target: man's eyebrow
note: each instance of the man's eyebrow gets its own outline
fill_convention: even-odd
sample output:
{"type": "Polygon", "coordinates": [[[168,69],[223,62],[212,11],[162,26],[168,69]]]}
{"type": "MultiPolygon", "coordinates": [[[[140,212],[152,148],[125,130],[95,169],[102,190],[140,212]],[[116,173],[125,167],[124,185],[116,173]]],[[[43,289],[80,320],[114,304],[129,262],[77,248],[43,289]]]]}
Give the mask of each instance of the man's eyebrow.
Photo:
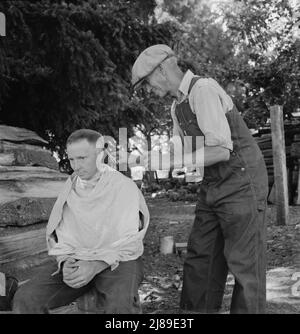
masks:
{"type": "Polygon", "coordinates": [[[68,156],[68,159],[80,158],[84,158],[88,156],[83,154],[82,155],[74,156],[75,157],[71,156],[72,157],[68,156]]]}

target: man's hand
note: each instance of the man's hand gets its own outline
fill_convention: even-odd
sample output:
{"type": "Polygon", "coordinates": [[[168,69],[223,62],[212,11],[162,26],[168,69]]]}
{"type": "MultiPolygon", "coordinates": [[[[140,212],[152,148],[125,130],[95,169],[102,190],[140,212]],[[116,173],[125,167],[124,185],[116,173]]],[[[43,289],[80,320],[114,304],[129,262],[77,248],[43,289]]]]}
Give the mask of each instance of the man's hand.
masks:
{"type": "MultiPolygon", "coordinates": [[[[108,267],[108,264],[103,261],[84,261],[80,260],[73,263],[68,263],[66,269],[63,276],[63,281],[69,286],[73,288],[80,288],[88,284],[96,275],[104,270],[108,267]]],[[[66,261],[65,266],[67,264],[66,261]]]]}
{"type": "Polygon", "coordinates": [[[62,270],[64,279],[66,277],[67,277],[73,273],[78,269],[78,265],[75,263],[78,261],[73,258],[69,258],[64,262],[63,266],[63,270],[62,270]]]}

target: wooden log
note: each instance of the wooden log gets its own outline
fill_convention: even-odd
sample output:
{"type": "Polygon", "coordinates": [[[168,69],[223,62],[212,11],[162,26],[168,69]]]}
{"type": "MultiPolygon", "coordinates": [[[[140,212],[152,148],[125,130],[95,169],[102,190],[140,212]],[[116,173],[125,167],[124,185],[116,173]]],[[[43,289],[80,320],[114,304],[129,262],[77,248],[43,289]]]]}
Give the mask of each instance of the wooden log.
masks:
{"type": "Polygon", "coordinates": [[[273,167],[273,158],[271,157],[272,158],[267,158],[263,159],[265,160],[265,163],[266,165],[271,167],[272,165],[273,167]]]}
{"type": "Polygon", "coordinates": [[[262,153],[265,158],[272,157],[273,155],[273,149],[265,149],[267,150],[262,150],[262,153]]]}
{"type": "Polygon", "coordinates": [[[272,145],[271,140],[269,140],[266,142],[259,143],[258,141],[258,145],[262,151],[263,150],[272,149],[272,145]]]}
{"type": "Polygon", "coordinates": [[[0,153],[0,166],[11,166],[13,165],[15,161],[15,157],[13,153],[0,153]]]}
{"type": "Polygon", "coordinates": [[[17,142],[33,144],[39,145],[43,146],[44,145],[49,143],[34,132],[30,130],[22,128],[8,126],[4,125],[0,125],[0,140],[4,140],[13,142],[17,142]]]}
{"type": "MultiPolygon", "coordinates": [[[[26,166],[42,166],[57,170],[58,170],[58,163],[49,150],[44,149],[37,146],[25,144],[17,144],[5,141],[0,142],[0,158],[2,154],[11,154],[13,157],[13,162],[9,165],[26,166]]],[[[0,165],[4,165],[1,162],[1,157],[0,160],[0,165]]]]}
{"type": "MultiPolygon", "coordinates": [[[[41,253],[24,257],[20,258],[20,259],[9,262],[7,262],[3,264],[1,264],[1,269],[4,272],[16,277],[18,277],[24,273],[25,272],[29,272],[30,268],[30,272],[34,274],[35,269],[43,265],[47,266],[52,262],[56,260],[54,258],[49,256],[47,251],[45,250],[46,251],[41,251],[41,253]]],[[[20,284],[24,284],[24,281],[21,281],[20,284]]],[[[25,282],[27,281],[26,279],[25,282]]]]}
{"type": "Polygon", "coordinates": [[[15,180],[0,181],[0,205],[18,200],[22,198],[56,198],[61,190],[66,180],[56,180],[34,179],[30,180],[14,181],[15,180]]]}
{"type": "Polygon", "coordinates": [[[67,175],[45,167],[14,167],[0,167],[0,226],[20,226],[29,225],[48,220],[52,207],[68,176],[67,175]]]}
{"type": "Polygon", "coordinates": [[[46,167],[31,167],[25,166],[27,167],[17,166],[0,166],[0,182],[3,181],[10,180],[19,181],[33,179],[44,179],[63,180],[67,179],[68,175],[46,167]]]}
{"type": "Polygon", "coordinates": [[[51,211],[55,202],[56,198],[22,198],[17,200],[0,205],[0,227],[17,226],[25,226],[34,224],[46,221],[48,221],[51,211]]]}
{"type": "Polygon", "coordinates": [[[287,171],[286,162],[285,145],[285,141],[283,119],[283,110],[282,106],[276,105],[271,107],[270,113],[271,117],[272,141],[274,164],[275,189],[276,191],[276,200],[277,216],[276,221],[277,225],[285,225],[288,223],[289,211],[288,186],[287,171]]]}
{"type": "Polygon", "coordinates": [[[26,257],[39,254],[45,252],[47,249],[46,245],[45,228],[34,230],[33,231],[23,232],[8,236],[0,236],[0,264],[4,264],[10,262],[19,260],[26,257]]]}

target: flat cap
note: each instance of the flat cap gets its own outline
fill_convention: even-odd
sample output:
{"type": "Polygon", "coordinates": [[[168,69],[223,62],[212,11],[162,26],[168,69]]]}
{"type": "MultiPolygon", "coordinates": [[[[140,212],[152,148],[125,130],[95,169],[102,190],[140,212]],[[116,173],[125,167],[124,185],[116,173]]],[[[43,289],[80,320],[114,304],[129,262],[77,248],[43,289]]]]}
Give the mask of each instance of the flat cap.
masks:
{"type": "Polygon", "coordinates": [[[148,76],[165,60],[170,57],[175,56],[175,54],[172,49],[168,46],[163,44],[158,44],[149,47],[142,52],[138,57],[135,62],[132,68],[132,78],[131,82],[134,89],[137,89],[141,84],[144,79],[148,76]]]}

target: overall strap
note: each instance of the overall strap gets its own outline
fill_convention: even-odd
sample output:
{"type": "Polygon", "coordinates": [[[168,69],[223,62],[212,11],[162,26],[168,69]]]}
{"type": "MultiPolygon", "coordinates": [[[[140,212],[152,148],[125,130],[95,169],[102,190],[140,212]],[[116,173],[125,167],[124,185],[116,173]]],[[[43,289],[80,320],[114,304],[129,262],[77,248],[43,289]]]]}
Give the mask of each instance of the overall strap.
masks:
{"type": "Polygon", "coordinates": [[[189,95],[195,83],[200,79],[204,79],[206,78],[207,80],[207,77],[196,76],[194,77],[193,77],[190,83],[190,85],[188,91],[188,95],[189,95]]]}

